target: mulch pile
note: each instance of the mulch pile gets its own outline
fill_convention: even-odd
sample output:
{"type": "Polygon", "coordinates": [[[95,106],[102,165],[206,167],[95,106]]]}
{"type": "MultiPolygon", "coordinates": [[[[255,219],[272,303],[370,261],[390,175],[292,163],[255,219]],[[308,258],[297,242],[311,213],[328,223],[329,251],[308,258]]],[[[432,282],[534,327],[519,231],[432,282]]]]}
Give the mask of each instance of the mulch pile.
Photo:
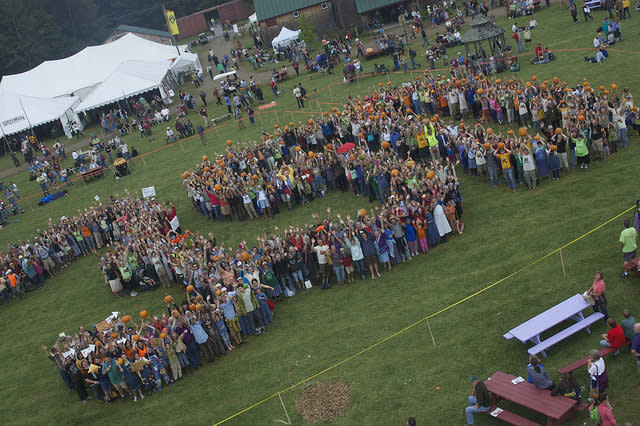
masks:
{"type": "Polygon", "coordinates": [[[332,420],[346,411],[350,405],[350,391],[347,385],[341,382],[323,382],[308,386],[297,402],[296,405],[298,412],[307,423],[315,423],[327,420],[332,420]]]}

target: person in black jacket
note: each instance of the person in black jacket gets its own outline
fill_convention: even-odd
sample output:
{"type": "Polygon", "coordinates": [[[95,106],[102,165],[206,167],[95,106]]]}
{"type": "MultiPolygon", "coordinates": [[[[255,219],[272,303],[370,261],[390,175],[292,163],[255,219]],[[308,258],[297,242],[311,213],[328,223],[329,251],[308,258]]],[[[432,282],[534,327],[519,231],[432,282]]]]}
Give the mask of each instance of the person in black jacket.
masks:
{"type": "Polygon", "coordinates": [[[468,399],[469,404],[465,409],[467,425],[474,425],[475,423],[473,414],[488,412],[491,407],[491,399],[490,394],[484,383],[475,376],[471,376],[470,381],[474,388],[472,394],[468,399]]]}

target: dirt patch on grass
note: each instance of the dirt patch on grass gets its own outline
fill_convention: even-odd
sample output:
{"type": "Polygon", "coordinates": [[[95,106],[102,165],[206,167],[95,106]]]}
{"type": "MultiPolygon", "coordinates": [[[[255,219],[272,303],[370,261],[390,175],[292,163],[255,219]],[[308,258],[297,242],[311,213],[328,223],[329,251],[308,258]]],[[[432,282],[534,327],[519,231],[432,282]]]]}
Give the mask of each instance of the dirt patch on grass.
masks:
{"type": "Polygon", "coordinates": [[[350,407],[350,391],[347,385],[341,382],[323,382],[308,386],[296,403],[296,407],[298,412],[307,423],[315,423],[327,420],[332,420],[341,415],[350,407]]]}

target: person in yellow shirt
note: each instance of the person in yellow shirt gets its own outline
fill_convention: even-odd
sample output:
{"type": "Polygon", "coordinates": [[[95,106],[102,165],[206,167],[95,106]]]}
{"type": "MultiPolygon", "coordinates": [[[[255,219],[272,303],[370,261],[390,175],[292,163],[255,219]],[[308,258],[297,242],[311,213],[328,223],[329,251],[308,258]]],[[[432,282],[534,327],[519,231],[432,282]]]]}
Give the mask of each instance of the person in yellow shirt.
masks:
{"type": "Polygon", "coordinates": [[[498,149],[495,153],[495,155],[500,161],[503,172],[503,175],[509,186],[515,193],[516,190],[516,184],[514,172],[512,167],[512,163],[510,157],[511,151],[505,148],[503,143],[498,144],[498,149]]]}

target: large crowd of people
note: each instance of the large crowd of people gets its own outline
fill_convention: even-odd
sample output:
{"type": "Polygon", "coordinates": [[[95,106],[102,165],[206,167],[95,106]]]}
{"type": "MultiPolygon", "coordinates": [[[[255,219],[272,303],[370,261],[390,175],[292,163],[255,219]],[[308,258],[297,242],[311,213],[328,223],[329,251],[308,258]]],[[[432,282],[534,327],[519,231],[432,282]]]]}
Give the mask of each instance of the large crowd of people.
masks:
{"type": "Polygon", "coordinates": [[[205,155],[203,163],[183,175],[183,182],[194,207],[207,218],[217,220],[254,218],[276,214],[281,210],[324,196],[327,190],[337,189],[368,197],[370,202],[386,200],[385,191],[395,192],[397,183],[402,181],[407,161],[417,162],[424,173],[442,174],[460,164],[463,174],[482,178],[495,186],[504,181],[514,192],[520,184],[532,189],[545,180],[559,180],[562,173],[576,168],[587,169],[592,161],[600,161],[628,145],[628,127],[638,132],[640,120],[629,89],[619,91],[616,84],[595,89],[586,81],[572,89],[555,77],[551,83],[532,77],[531,81],[503,80],[470,75],[461,79],[438,77],[415,80],[396,88],[383,84],[370,96],[352,99],[340,109],[336,108],[307,123],[290,123],[281,129],[277,124],[272,134],[265,132],[260,141],[243,144],[227,140],[227,152],[211,160],[205,155]],[[517,133],[512,130],[500,135],[489,126],[520,125],[517,133]],[[394,169],[400,174],[400,179],[390,175],[394,169]]]}
{"type": "Polygon", "coordinates": [[[185,290],[185,298],[176,304],[171,296],[165,297],[167,313],[133,327],[128,324],[130,317],[112,317],[90,329],[80,328],[77,335],[60,337],[49,354],[68,386],[77,392],[81,401],[86,401],[88,389],[92,389],[97,400],[108,401],[118,397],[144,398],[144,392],[162,390],[162,386],[179,379],[185,369],[196,370],[201,364],[201,357],[211,361],[242,344],[246,336],[262,334],[273,319],[273,302],[317,286],[324,290],[366,278],[379,279],[382,272],[391,270],[393,266],[425,254],[459,228],[455,218],[463,211],[455,175],[439,177],[424,176],[420,171],[412,184],[400,183],[395,197],[390,195],[382,208],[361,210],[353,217],[332,216],[329,208],[325,218],[313,214],[313,222],[301,227],[290,227],[257,237],[257,243],[251,247],[245,242],[234,248],[218,243],[211,233],[207,236],[169,231],[167,221],[169,217],[160,205],[144,200],[134,200],[121,206],[115,200],[112,209],[117,222],[124,217],[124,239],[111,241],[111,252],[102,259],[105,281],[116,296],[124,289],[169,287],[175,283],[185,290]]]}
{"type": "MultiPolygon", "coordinates": [[[[150,199],[138,199],[128,194],[122,197],[111,197],[107,203],[99,203],[83,211],[79,210],[76,216],[72,217],[63,216],[57,224],[50,218],[46,229],[39,230],[32,238],[9,245],[8,251],[0,254],[1,264],[0,271],[0,295],[6,304],[13,298],[24,298],[28,292],[39,290],[47,284],[47,280],[69,265],[75,260],[87,255],[97,255],[97,250],[109,246],[122,250],[108,254],[109,258],[117,262],[119,274],[126,276],[138,272],[133,263],[126,258],[128,246],[136,246],[157,235],[165,235],[172,231],[170,222],[176,215],[175,208],[171,203],[164,205],[150,199]]],[[[136,288],[123,278],[124,283],[131,295],[135,295],[136,288]]],[[[123,288],[112,288],[112,291],[119,295],[123,288]]]]}

